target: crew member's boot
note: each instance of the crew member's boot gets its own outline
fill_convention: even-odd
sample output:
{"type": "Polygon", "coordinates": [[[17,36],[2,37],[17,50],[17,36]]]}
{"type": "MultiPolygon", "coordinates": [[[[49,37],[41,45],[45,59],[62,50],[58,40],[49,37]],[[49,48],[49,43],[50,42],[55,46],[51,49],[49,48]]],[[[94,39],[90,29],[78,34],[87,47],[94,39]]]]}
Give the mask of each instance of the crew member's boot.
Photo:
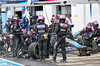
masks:
{"type": "Polygon", "coordinates": [[[66,62],[66,59],[63,59],[59,62],[66,62]]]}
{"type": "Polygon", "coordinates": [[[52,58],[50,62],[54,62],[55,64],[56,60],[56,59],[53,58],[53,60],[52,58]]]}

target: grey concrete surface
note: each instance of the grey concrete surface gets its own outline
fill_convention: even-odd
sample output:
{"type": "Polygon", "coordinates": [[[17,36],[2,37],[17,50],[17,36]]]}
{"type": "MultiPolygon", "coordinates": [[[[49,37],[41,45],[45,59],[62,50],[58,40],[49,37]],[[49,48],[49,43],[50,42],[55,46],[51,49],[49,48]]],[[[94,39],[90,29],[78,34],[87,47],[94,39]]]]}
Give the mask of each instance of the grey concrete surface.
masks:
{"type": "Polygon", "coordinates": [[[19,59],[11,58],[5,58],[1,56],[0,55],[1,58],[9,60],[15,62],[22,64],[26,66],[100,66],[100,53],[93,54],[90,56],[85,56],[79,57],[78,55],[78,51],[72,51],[74,52],[69,52],[66,54],[67,58],[67,63],[62,63],[59,61],[63,58],[62,57],[61,53],[58,53],[57,58],[56,62],[57,61],[56,63],[51,63],[50,60],[52,59],[52,55],[50,55],[50,58],[45,60],[44,62],[40,62],[39,60],[28,59],[18,58],[19,59]]]}

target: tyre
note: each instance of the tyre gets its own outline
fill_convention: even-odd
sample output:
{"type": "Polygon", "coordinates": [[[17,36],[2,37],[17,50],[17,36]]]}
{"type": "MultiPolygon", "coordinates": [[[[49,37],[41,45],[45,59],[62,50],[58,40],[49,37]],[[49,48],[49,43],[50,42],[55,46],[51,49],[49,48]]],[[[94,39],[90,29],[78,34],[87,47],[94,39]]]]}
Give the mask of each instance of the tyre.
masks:
{"type": "Polygon", "coordinates": [[[35,42],[31,44],[30,45],[28,49],[29,56],[33,58],[34,59],[39,59],[39,55],[38,48],[38,44],[39,43],[35,42]]]}

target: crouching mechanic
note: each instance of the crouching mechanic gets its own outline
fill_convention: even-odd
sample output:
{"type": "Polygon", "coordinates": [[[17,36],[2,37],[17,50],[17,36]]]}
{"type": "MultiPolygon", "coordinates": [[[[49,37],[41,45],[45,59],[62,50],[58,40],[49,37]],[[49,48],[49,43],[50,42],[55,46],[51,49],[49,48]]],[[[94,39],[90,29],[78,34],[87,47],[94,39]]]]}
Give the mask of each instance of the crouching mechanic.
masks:
{"type": "Polygon", "coordinates": [[[66,57],[65,44],[65,37],[67,34],[68,26],[66,22],[65,24],[65,15],[60,15],[59,19],[59,23],[57,25],[55,29],[56,35],[57,33],[57,41],[55,42],[53,54],[53,60],[52,58],[51,62],[56,62],[57,48],[60,43],[61,45],[62,53],[63,59],[59,62],[66,62],[66,57]]]}
{"type": "Polygon", "coordinates": [[[24,40],[24,44],[22,48],[22,54],[21,54],[17,57],[22,58],[23,58],[23,54],[25,57],[26,58],[30,58],[28,54],[28,48],[29,46],[32,42],[31,35],[32,37],[32,31],[28,31],[27,33],[27,37],[25,41],[24,40]]]}
{"type": "Polygon", "coordinates": [[[44,22],[44,17],[43,16],[39,16],[38,19],[38,24],[35,25],[35,29],[36,33],[38,36],[38,41],[39,45],[38,43],[39,51],[40,61],[44,61],[46,56],[46,52],[47,46],[46,48],[47,44],[47,37],[48,27],[44,22]]]}
{"type": "Polygon", "coordinates": [[[89,36],[93,31],[92,30],[92,26],[91,25],[87,25],[86,28],[84,28],[80,33],[80,37],[82,34],[82,37],[81,37],[83,41],[82,45],[83,44],[85,46],[86,46],[90,47],[91,45],[90,46],[90,41],[86,41],[85,38],[85,37],[89,37],[89,36]]]}
{"type": "Polygon", "coordinates": [[[99,23],[96,21],[94,21],[93,24],[93,28],[94,28],[93,32],[90,36],[90,37],[85,39],[89,40],[93,38],[96,37],[97,37],[96,42],[97,45],[100,46],[99,41],[100,43],[100,30],[99,23]]]}

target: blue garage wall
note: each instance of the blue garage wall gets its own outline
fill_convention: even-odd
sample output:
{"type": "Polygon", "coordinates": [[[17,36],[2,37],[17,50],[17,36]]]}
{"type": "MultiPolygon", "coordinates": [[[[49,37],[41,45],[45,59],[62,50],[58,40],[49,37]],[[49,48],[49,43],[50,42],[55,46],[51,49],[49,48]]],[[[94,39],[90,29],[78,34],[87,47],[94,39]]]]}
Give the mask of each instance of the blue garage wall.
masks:
{"type": "Polygon", "coordinates": [[[4,28],[5,26],[6,21],[7,23],[6,13],[1,13],[2,17],[2,33],[6,33],[6,28],[4,28]]]}
{"type": "Polygon", "coordinates": [[[22,7],[22,18],[24,18],[25,14],[26,16],[29,20],[29,9],[27,5],[26,7],[22,7]]]}
{"type": "Polygon", "coordinates": [[[40,1],[38,0],[31,0],[34,1],[40,1]]]}
{"type": "MultiPolygon", "coordinates": [[[[22,18],[26,17],[25,16],[26,14],[26,16],[29,20],[29,7],[27,6],[23,7],[22,8],[22,18]]],[[[28,25],[28,30],[29,28],[29,23],[28,25]]],[[[22,21],[23,23],[23,18],[22,21]]]]}

